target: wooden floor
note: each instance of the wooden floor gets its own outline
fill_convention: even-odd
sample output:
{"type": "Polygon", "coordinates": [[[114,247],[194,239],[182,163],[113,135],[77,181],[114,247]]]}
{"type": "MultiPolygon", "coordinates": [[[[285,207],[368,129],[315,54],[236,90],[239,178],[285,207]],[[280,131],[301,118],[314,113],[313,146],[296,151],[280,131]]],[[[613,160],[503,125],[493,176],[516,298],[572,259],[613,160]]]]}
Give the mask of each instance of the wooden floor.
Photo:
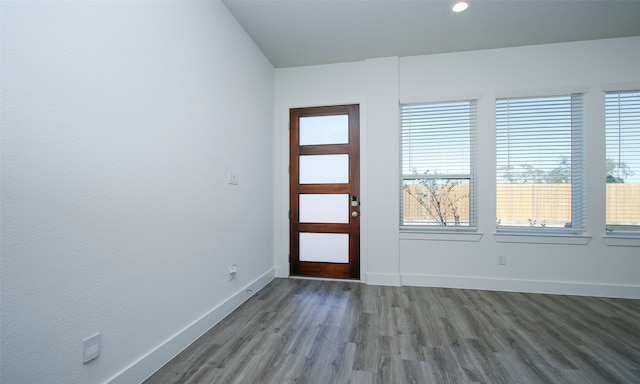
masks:
{"type": "Polygon", "coordinates": [[[371,286],[357,283],[283,279],[276,279],[151,377],[145,383],[179,383],[183,384],[210,383],[376,383],[395,384],[418,383],[640,383],[640,300],[628,300],[433,288],[371,286]]]}

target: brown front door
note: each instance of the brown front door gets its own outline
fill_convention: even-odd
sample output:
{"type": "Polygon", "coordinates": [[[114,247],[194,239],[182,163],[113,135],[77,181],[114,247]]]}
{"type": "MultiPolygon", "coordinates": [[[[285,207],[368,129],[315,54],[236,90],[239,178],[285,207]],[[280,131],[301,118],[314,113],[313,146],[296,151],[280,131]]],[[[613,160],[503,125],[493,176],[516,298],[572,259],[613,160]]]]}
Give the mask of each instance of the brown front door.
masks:
{"type": "Polygon", "coordinates": [[[336,106],[290,109],[290,275],[337,278],[358,279],[360,267],[359,253],[360,243],[359,147],[359,105],[342,105],[336,106]]]}

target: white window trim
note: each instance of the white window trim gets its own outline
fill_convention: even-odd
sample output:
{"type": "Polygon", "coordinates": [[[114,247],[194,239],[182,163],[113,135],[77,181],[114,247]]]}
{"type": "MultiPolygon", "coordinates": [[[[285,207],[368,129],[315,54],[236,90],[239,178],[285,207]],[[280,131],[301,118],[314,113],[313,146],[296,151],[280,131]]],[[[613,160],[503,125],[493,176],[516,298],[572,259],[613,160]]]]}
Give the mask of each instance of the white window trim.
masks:
{"type": "Polygon", "coordinates": [[[586,245],[592,237],[588,235],[566,234],[532,233],[494,233],[494,238],[496,242],[503,243],[519,243],[542,244],[576,245],[586,245]]]}
{"type": "Polygon", "coordinates": [[[400,240],[427,240],[434,241],[479,242],[483,236],[483,234],[479,232],[470,232],[473,231],[477,231],[477,227],[468,228],[469,232],[465,231],[454,232],[450,231],[446,232],[442,231],[429,231],[417,230],[413,228],[402,229],[401,226],[400,236],[400,240]]]}
{"type": "Polygon", "coordinates": [[[621,246],[636,247],[640,247],[640,237],[638,234],[620,233],[613,234],[608,232],[604,237],[604,241],[606,245],[611,246],[621,246]]]}
{"type": "MultiPolygon", "coordinates": [[[[495,242],[514,243],[557,244],[587,244],[592,237],[586,233],[586,221],[585,228],[575,230],[560,228],[549,228],[531,229],[524,227],[520,227],[496,226],[496,231],[494,235],[495,242]]],[[[576,94],[582,94],[583,100],[582,110],[584,115],[586,110],[585,101],[585,97],[588,90],[588,86],[573,86],[569,87],[545,89],[528,90],[498,91],[494,93],[495,102],[499,99],[514,98],[536,98],[562,96],[576,94]]],[[[583,128],[582,136],[584,141],[585,133],[585,118],[583,117],[583,128]]],[[[582,146],[583,156],[587,144],[583,141],[582,146]]],[[[583,195],[583,204],[586,204],[586,199],[583,195]]],[[[584,185],[585,190],[582,193],[586,193],[586,185],[584,185]]],[[[587,207],[583,208],[585,215],[587,207]]]]}
{"type": "MultiPolygon", "coordinates": [[[[612,225],[607,224],[605,219],[606,232],[604,237],[606,245],[619,246],[640,246],[640,231],[638,231],[636,225],[634,230],[625,230],[625,226],[612,224],[612,225]]],[[[640,88],[640,83],[611,83],[602,86],[602,91],[604,95],[605,109],[606,109],[606,97],[608,93],[614,93],[637,92],[640,88]]],[[[605,135],[607,130],[605,123],[605,135]]],[[[606,111],[605,112],[605,121],[606,119],[606,111]]],[[[607,145],[606,139],[604,144],[607,145]]]]}
{"type": "MultiPolygon", "coordinates": [[[[471,156],[476,158],[471,159],[472,166],[469,175],[469,181],[474,191],[471,204],[474,206],[475,212],[470,212],[470,220],[474,224],[467,226],[418,226],[420,225],[410,226],[402,225],[402,219],[399,227],[400,233],[407,233],[408,239],[437,240],[468,241],[479,241],[483,234],[477,233],[478,211],[478,194],[477,189],[478,177],[476,163],[477,159],[478,111],[478,101],[482,96],[481,92],[471,94],[456,94],[417,98],[404,98],[400,100],[400,111],[403,105],[456,102],[475,101],[475,111],[476,115],[475,126],[472,133],[474,139],[471,156]],[[480,235],[479,237],[475,235],[469,236],[473,232],[480,235]]],[[[402,157],[400,160],[399,184],[402,185],[405,179],[402,169],[402,157]]],[[[463,178],[467,175],[439,175],[440,177],[421,177],[424,178],[441,178],[444,176],[451,176],[463,178]]],[[[400,151],[401,157],[403,152],[401,143],[400,151]]],[[[400,194],[399,198],[402,206],[402,197],[400,194]]]]}
{"type": "Polygon", "coordinates": [[[588,92],[588,86],[569,86],[571,87],[553,88],[544,89],[522,90],[496,91],[494,94],[495,99],[512,98],[524,98],[547,97],[560,96],[580,93],[585,94],[588,92]]]}
{"type": "Polygon", "coordinates": [[[612,92],[616,92],[635,91],[640,89],[640,82],[631,82],[627,83],[611,83],[602,85],[601,89],[603,93],[612,92]]]}
{"type": "Polygon", "coordinates": [[[402,97],[399,101],[400,105],[411,104],[420,104],[437,103],[456,102],[478,100],[482,99],[483,95],[482,93],[457,93],[453,94],[433,95],[426,96],[424,95],[412,95],[402,97]]]}

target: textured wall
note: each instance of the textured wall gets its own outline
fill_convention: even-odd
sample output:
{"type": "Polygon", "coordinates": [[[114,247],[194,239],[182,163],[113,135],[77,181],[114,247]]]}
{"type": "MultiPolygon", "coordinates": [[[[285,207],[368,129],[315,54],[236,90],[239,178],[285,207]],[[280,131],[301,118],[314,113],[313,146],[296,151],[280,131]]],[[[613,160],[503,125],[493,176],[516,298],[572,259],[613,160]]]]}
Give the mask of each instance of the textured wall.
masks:
{"type": "Polygon", "coordinates": [[[184,329],[272,268],[272,174],[273,68],[220,2],[2,2],[2,356],[1,383],[100,383],[108,380],[184,329]],[[81,340],[97,332],[102,334],[102,356],[88,364],[81,364],[81,340]],[[239,265],[238,279],[229,282],[226,269],[232,262],[239,265]],[[237,186],[227,185],[228,171],[237,171],[241,180],[237,186]]]}

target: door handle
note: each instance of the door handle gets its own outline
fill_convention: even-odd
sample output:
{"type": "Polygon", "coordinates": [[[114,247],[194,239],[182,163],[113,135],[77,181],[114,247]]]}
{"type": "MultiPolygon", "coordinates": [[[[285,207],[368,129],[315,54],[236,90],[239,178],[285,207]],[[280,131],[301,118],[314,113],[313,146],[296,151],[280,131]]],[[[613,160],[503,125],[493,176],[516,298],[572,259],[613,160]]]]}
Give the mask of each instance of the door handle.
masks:
{"type": "Polygon", "coordinates": [[[351,216],[355,218],[356,217],[358,216],[358,212],[356,211],[352,211],[351,216]]]}

